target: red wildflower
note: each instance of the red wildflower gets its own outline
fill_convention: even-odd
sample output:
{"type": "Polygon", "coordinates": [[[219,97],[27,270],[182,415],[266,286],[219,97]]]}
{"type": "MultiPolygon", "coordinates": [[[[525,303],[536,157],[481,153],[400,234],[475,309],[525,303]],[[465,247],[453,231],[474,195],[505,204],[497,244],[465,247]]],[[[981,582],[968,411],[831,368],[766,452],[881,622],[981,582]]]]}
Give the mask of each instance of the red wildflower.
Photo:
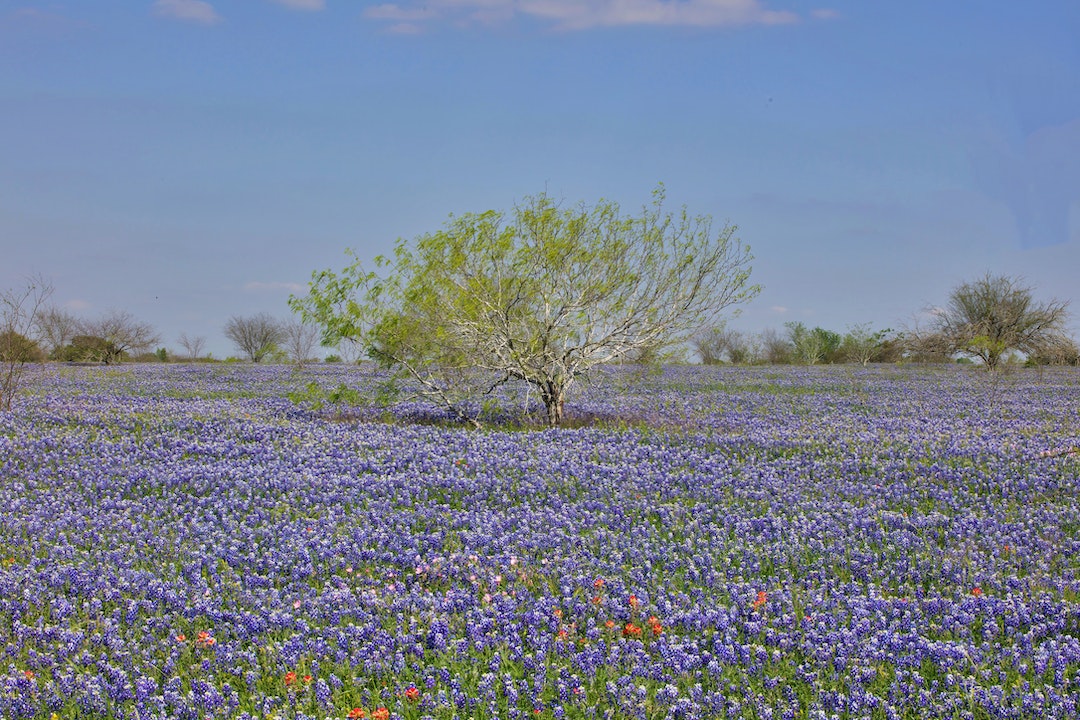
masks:
{"type": "Polygon", "coordinates": [[[407,700],[411,702],[415,702],[419,699],[420,695],[420,691],[415,685],[411,685],[405,690],[404,695],[407,700]]]}
{"type": "Polygon", "coordinates": [[[758,591],[756,599],[753,603],[753,608],[757,609],[761,607],[766,603],[767,597],[767,593],[764,591],[758,591]]]}
{"type": "Polygon", "coordinates": [[[599,589],[603,587],[604,583],[604,579],[598,576],[593,583],[594,588],[599,589]]]}
{"type": "Polygon", "coordinates": [[[212,637],[208,631],[200,631],[197,636],[196,640],[196,644],[203,647],[208,647],[213,645],[216,643],[216,639],[212,637]]]}
{"type": "Polygon", "coordinates": [[[624,637],[640,638],[642,634],[642,628],[631,622],[624,625],[623,632],[624,637]]]}
{"type": "Polygon", "coordinates": [[[291,686],[295,684],[297,679],[297,676],[295,672],[290,671],[285,674],[283,679],[285,686],[291,686]]]}
{"type": "Polygon", "coordinates": [[[597,595],[592,598],[592,604],[597,605],[601,604],[602,600],[601,596],[597,595]]]}
{"type": "Polygon", "coordinates": [[[389,720],[390,714],[389,710],[384,707],[377,707],[371,714],[372,720],[389,720]]]}
{"type": "Polygon", "coordinates": [[[614,621],[610,619],[606,621],[605,626],[609,630],[614,628],[615,627],[615,623],[614,621]]]}
{"type": "Polygon", "coordinates": [[[628,602],[631,608],[636,608],[639,606],[640,602],[636,595],[629,595],[628,602]]]}
{"type": "Polygon", "coordinates": [[[34,672],[30,670],[25,670],[24,672],[23,670],[24,677],[28,680],[33,680],[35,676],[34,672]]]}
{"type": "Polygon", "coordinates": [[[560,629],[557,634],[558,639],[562,640],[566,640],[568,638],[568,634],[566,630],[564,629],[560,629]]]}
{"type": "Polygon", "coordinates": [[[186,637],[187,636],[182,633],[178,633],[175,637],[176,642],[181,643],[185,642],[186,641],[186,637]]]}
{"type": "Polygon", "coordinates": [[[310,683],[313,679],[314,678],[310,675],[306,675],[302,678],[304,683],[310,683]]]}
{"type": "Polygon", "coordinates": [[[361,708],[352,708],[348,713],[346,717],[351,719],[362,718],[366,718],[366,712],[361,708]]]}
{"type": "Polygon", "coordinates": [[[983,595],[983,591],[980,586],[976,586],[972,589],[971,594],[977,597],[983,595]]]}

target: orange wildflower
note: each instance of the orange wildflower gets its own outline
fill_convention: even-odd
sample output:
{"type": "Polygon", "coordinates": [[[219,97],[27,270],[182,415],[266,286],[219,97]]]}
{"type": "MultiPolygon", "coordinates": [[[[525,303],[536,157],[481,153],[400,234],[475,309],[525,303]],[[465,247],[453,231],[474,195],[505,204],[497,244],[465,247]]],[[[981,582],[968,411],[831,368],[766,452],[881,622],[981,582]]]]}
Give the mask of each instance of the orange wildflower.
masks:
{"type": "Polygon", "coordinates": [[[753,608],[758,609],[763,606],[766,602],[767,598],[767,593],[764,591],[758,591],[756,599],[753,603],[753,608]]]}
{"type": "Polygon", "coordinates": [[[419,699],[420,695],[420,690],[416,686],[412,685],[405,690],[404,695],[406,699],[411,702],[415,702],[419,699]]]}
{"type": "Polygon", "coordinates": [[[366,718],[366,712],[361,708],[353,708],[348,712],[347,717],[351,719],[362,718],[366,718]]]}
{"type": "Polygon", "coordinates": [[[384,707],[377,707],[371,714],[372,720],[389,720],[390,714],[389,710],[384,707]]]}
{"type": "Polygon", "coordinates": [[[295,684],[297,679],[297,676],[295,672],[290,671],[285,674],[283,679],[285,686],[291,686],[295,684]]]}

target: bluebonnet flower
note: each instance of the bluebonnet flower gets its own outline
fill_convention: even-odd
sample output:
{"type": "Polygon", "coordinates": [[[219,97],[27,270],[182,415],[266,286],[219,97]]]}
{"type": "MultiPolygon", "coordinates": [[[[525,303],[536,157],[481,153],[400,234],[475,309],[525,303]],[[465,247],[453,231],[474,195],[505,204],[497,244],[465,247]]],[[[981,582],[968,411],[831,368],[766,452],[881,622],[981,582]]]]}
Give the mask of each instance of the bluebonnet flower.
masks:
{"type": "MultiPolygon", "coordinates": [[[[1019,376],[990,403],[980,377],[959,370],[674,368],[616,391],[606,382],[587,387],[574,402],[581,412],[651,418],[664,426],[646,431],[598,427],[533,433],[475,433],[434,425],[329,422],[281,398],[298,380],[279,368],[134,367],[124,375],[42,373],[25,414],[0,417],[0,468],[13,510],[4,522],[13,561],[0,570],[0,609],[11,621],[6,653],[27,663],[9,671],[8,688],[26,688],[0,714],[50,713],[69,701],[86,712],[192,717],[208,709],[228,717],[240,706],[287,716],[285,672],[314,676],[291,689],[296,715],[322,716],[337,696],[373,710],[377,687],[424,686],[424,712],[443,718],[506,705],[510,717],[573,707],[592,717],[641,717],[665,703],[674,717],[788,716],[805,697],[815,713],[893,717],[978,711],[1075,717],[1075,677],[1080,668],[1078,584],[1072,561],[1077,476],[1074,457],[1045,451],[1080,444],[1066,418],[1080,410],[1072,375],[1019,376]],[[213,629],[214,646],[197,644],[198,633],[213,629]],[[622,636],[628,622],[642,630],[642,637],[622,636]],[[655,614],[663,632],[648,632],[655,614]]],[[[341,367],[308,370],[319,383],[371,382],[371,369],[341,367]]]]}

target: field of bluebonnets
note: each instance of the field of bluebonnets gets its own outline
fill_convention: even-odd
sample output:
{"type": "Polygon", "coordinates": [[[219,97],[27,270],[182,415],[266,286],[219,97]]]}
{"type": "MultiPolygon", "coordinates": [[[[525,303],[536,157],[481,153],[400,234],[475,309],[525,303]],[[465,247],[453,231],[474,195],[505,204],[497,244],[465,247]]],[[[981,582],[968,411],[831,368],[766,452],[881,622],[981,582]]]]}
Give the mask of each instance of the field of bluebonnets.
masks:
{"type": "Polygon", "coordinates": [[[1078,372],[1025,370],[996,376],[961,368],[675,368],[647,378],[616,370],[577,392],[567,412],[600,423],[554,431],[473,431],[366,408],[344,419],[287,398],[313,380],[328,388],[374,382],[363,369],[193,365],[38,369],[13,413],[0,416],[0,472],[5,510],[0,516],[0,717],[13,718],[1076,718],[1080,683],[1080,391],[1078,372]]]}

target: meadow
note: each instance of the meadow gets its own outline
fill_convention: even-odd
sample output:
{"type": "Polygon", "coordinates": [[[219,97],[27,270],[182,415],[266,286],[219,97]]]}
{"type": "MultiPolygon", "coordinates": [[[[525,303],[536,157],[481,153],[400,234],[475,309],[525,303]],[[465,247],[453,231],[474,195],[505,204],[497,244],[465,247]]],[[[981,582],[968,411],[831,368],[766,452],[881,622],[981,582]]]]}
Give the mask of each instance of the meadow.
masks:
{"type": "Polygon", "coordinates": [[[750,718],[761,720],[856,718],[1076,718],[1080,711],[1080,377],[1075,370],[1022,370],[994,375],[961,367],[669,368],[657,376],[613,369],[577,391],[567,405],[581,426],[555,430],[470,430],[418,420],[421,409],[335,411],[288,399],[310,383],[374,388],[377,378],[361,368],[191,364],[35,368],[12,413],[0,414],[0,718],[89,718],[440,718],[750,718]]]}

